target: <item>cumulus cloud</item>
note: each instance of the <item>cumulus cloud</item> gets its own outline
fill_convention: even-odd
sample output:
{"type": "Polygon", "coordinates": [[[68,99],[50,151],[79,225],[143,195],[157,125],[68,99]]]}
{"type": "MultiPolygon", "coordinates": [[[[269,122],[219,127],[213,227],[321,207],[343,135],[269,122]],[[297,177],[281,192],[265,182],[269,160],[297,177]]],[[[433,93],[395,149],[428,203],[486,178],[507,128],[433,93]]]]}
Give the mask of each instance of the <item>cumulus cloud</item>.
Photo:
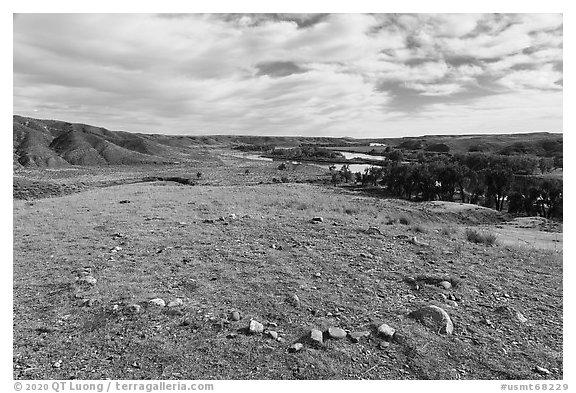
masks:
{"type": "MultiPolygon", "coordinates": [[[[382,130],[400,130],[404,133],[418,132],[414,113],[435,113],[427,119],[430,130],[432,124],[446,125],[444,119],[456,119],[462,124],[479,125],[473,122],[462,122],[462,112],[473,119],[475,106],[486,112],[483,102],[533,94],[549,100],[539,108],[561,105],[562,75],[562,16],[555,14],[406,14],[222,14],[160,15],[138,14],[27,14],[14,19],[14,111],[19,114],[84,122],[134,131],[180,133],[209,133],[351,135],[360,136],[381,135],[382,130]],[[456,116],[454,108],[463,111],[456,116]]],[[[497,104],[491,108],[503,124],[518,114],[509,105],[500,110],[497,104]]],[[[550,127],[557,127],[562,121],[550,122],[550,127]]],[[[537,110],[523,116],[537,116],[537,110]]]]}

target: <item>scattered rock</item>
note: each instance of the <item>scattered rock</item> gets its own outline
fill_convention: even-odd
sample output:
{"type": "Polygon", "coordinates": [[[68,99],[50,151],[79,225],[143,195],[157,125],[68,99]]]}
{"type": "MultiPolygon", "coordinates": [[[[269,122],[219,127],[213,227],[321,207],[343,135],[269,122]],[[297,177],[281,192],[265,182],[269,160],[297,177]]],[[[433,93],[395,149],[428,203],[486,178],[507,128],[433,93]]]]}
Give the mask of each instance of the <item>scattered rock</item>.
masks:
{"type": "Polygon", "coordinates": [[[275,340],[277,340],[279,337],[278,333],[275,331],[268,331],[268,335],[274,339],[275,340]]]}
{"type": "Polygon", "coordinates": [[[528,320],[524,315],[517,311],[516,312],[516,318],[519,322],[524,323],[526,323],[528,320]]]}
{"type": "Polygon", "coordinates": [[[310,339],[315,343],[319,344],[323,344],[323,334],[320,330],[316,329],[312,329],[310,332],[310,339]]]}
{"type": "Polygon", "coordinates": [[[324,221],[323,217],[321,217],[317,216],[319,217],[314,217],[312,218],[312,222],[324,222],[324,221]]]}
{"type": "Polygon", "coordinates": [[[405,334],[399,333],[401,332],[396,331],[392,339],[395,343],[402,345],[404,345],[408,344],[408,338],[405,334]]]}
{"type": "Polygon", "coordinates": [[[214,222],[214,220],[212,219],[206,219],[202,221],[204,222],[202,223],[206,223],[213,224],[214,222]]]}
{"type": "Polygon", "coordinates": [[[378,334],[387,340],[391,340],[393,337],[395,333],[395,329],[384,323],[378,327],[378,334]]]}
{"type": "Polygon", "coordinates": [[[389,347],[390,345],[390,343],[386,341],[381,341],[383,342],[380,342],[378,346],[380,350],[381,349],[385,349],[389,347]]]}
{"type": "Polygon", "coordinates": [[[535,366],[534,371],[534,372],[538,373],[542,375],[547,375],[551,373],[548,369],[540,367],[541,366],[535,366]]]}
{"type": "Polygon", "coordinates": [[[293,294],[288,298],[288,302],[295,307],[299,307],[300,305],[300,301],[299,297],[295,294],[293,294]]]}
{"type": "Polygon", "coordinates": [[[149,302],[150,304],[155,306],[164,307],[166,305],[164,300],[159,298],[154,298],[156,299],[151,299],[149,302]]]}
{"type": "Polygon", "coordinates": [[[337,327],[331,327],[328,329],[328,333],[330,337],[330,338],[338,340],[343,339],[347,336],[347,332],[342,329],[337,327]]]}
{"type": "Polygon", "coordinates": [[[131,201],[129,200],[123,200],[119,201],[120,204],[124,204],[131,203],[131,201]]]}
{"type": "Polygon", "coordinates": [[[255,320],[251,320],[249,326],[249,333],[252,334],[260,334],[263,332],[264,328],[263,324],[255,320]]]}
{"type": "Polygon", "coordinates": [[[370,332],[368,331],[362,331],[358,332],[351,332],[349,335],[352,342],[357,343],[359,342],[361,338],[366,337],[366,338],[370,336],[370,332]]]}
{"type": "Polygon", "coordinates": [[[86,276],[78,278],[77,281],[79,284],[83,284],[94,285],[97,283],[97,279],[94,277],[90,275],[86,275],[86,276]]]}
{"type": "Polygon", "coordinates": [[[239,335],[237,333],[233,332],[229,333],[228,333],[226,337],[229,339],[235,338],[239,335]]]}
{"type": "Polygon", "coordinates": [[[229,215],[229,219],[231,220],[235,220],[237,218],[236,214],[232,213],[230,214],[229,215]]]}
{"type": "Polygon", "coordinates": [[[59,360],[53,364],[53,367],[56,368],[60,368],[62,364],[62,360],[59,360]]]}
{"type": "Polygon", "coordinates": [[[444,289],[449,289],[453,286],[452,285],[449,281],[442,281],[438,283],[438,286],[442,287],[444,289]]]}
{"type": "Polygon", "coordinates": [[[230,314],[230,320],[235,321],[239,321],[241,318],[240,313],[237,311],[232,311],[230,314]]]}
{"type": "Polygon", "coordinates": [[[131,304],[127,306],[126,307],[126,311],[130,313],[139,313],[141,310],[141,306],[137,304],[131,304]]]}
{"type": "Polygon", "coordinates": [[[409,316],[416,319],[426,326],[430,328],[434,329],[440,333],[447,334],[452,334],[453,330],[453,324],[449,316],[446,311],[441,308],[437,306],[432,305],[428,305],[410,313],[409,316]]]}
{"type": "Polygon", "coordinates": [[[296,343],[289,347],[288,352],[293,353],[300,351],[303,347],[303,344],[299,343],[296,343]]]}
{"type": "Polygon", "coordinates": [[[175,307],[179,307],[183,305],[183,300],[180,298],[176,298],[168,303],[167,307],[171,308],[175,307]]]}
{"type": "Polygon", "coordinates": [[[366,231],[367,234],[379,235],[383,235],[382,234],[381,230],[377,227],[371,226],[373,227],[369,227],[366,231]]]}

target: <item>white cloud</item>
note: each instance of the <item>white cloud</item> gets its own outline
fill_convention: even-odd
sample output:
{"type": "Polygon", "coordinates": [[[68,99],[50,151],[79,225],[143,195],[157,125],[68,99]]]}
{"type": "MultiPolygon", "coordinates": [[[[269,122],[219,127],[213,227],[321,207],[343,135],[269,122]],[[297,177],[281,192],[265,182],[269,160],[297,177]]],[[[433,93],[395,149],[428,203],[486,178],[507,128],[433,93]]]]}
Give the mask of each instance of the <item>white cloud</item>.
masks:
{"type": "MultiPolygon", "coordinates": [[[[438,112],[452,110],[455,97],[465,97],[473,86],[475,93],[500,89],[512,95],[560,90],[562,52],[561,15],[492,15],[480,14],[428,15],[388,15],[337,14],[319,18],[312,16],[263,16],[187,15],[182,18],[141,14],[86,15],[28,14],[14,20],[14,113],[52,117],[138,131],[151,131],[150,126],[164,132],[226,132],[286,134],[303,133],[352,135],[357,129],[367,134],[402,123],[404,132],[418,129],[401,120],[406,113],[425,112],[432,108],[438,112]],[[263,75],[259,66],[268,63],[284,63],[293,65],[275,76],[263,75]],[[397,105],[400,89],[410,89],[418,99],[410,98],[397,105]],[[436,106],[439,100],[447,100],[451,106],[436,106]]],[[[500,109],[493,109],[503,121],[509,117],[500,109]]],[[[560,100],[559,95],[547,96],[551,100],[560,100]]],[[[467,116],[474,117],[472,110],[464,110],[467,116]]],[[[504,96],[489,96],[496,101],[504,96]]]]}

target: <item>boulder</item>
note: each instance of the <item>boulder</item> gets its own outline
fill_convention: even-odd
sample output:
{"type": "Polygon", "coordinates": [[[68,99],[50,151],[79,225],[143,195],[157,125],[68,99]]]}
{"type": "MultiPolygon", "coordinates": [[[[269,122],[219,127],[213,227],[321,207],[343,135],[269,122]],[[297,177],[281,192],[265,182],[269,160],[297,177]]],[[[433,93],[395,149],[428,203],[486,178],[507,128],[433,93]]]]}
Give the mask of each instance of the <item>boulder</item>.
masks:
{"type": "Polygon", "coordinates": [[[179,307],[183,305],[183,300],[179,298],[177,298],[171,301],[167,304],[167,307],[171,308],[174,307],[179,307]]]}
{"type": "Polygon", "coordinates": [[[319,344],[323,344],[323,332],[317,329],[312,329],[310,333],[310,338],[312,342],[319,344]]]}
{"type": "Polygon", "coordinates": [[[453,286],[452,285],[449,281],[445,281],[445,280],[438,283],[438,286],[442,287],[444,289],[449,289],[453,286]]]}
{"type": "Polygon", "coordinates": [[[97,279],[94,277],[90,275],[86,275],[77,279],[77,281],[79,284],[83,284],[94,285],[97,283],[97,279]]]}
{"type": "Polygon", "coordinates": [[[263,324],[255,320],[251,320],[249,326],[249,333],[254,334],[259,334],[263,333],[264,329],[264,328],[263,324]]]}
{"type": "Polygon", "coordinates": [[[159,298],[154,298],[156,299],[152,299],[148,302],[152,305],[160,307],[164,307],[166,305],[164,300],[159,298]]]}
{"type": "Polygon", "coordinates": [[[378,334],[387,340],[391,340],[393,337],[395,333],[395,329],[384,323],[378,327],[378,334]]]}
{"type": "Polygon", "coordinates": [[[337,327],[331,327],[328,329],[328,333],[330,337],[330,338],[338,340],[343,339],[347,336],[347,332],[342,329],[337,327]]]}
{"type": "Polygon", "coordinates": [[[440,333],[447,334],[452,334],[453,330],[453,324],[449,316],[446,311],[439,307],[434,305],[428,305],[410,313],[409,316],[417,320],[426,326],[440,333]]]}

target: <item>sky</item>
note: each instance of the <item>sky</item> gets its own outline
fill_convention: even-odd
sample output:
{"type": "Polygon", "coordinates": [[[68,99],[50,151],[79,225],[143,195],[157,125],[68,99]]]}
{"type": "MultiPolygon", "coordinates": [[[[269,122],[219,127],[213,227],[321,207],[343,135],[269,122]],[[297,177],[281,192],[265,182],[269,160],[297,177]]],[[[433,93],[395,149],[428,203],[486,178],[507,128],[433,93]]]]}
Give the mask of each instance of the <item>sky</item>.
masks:
{"type": "Polygon", "coordinates": [[[214,134],[340,136],[364,138],[412,136],[430,134],[470,134],[544,131],[562,132],[563,57],[563,14],[355,14],[17,14],[13,20],[13,112],[19,115],[91,124],[115,130],[185,135],[214,134]]]}

